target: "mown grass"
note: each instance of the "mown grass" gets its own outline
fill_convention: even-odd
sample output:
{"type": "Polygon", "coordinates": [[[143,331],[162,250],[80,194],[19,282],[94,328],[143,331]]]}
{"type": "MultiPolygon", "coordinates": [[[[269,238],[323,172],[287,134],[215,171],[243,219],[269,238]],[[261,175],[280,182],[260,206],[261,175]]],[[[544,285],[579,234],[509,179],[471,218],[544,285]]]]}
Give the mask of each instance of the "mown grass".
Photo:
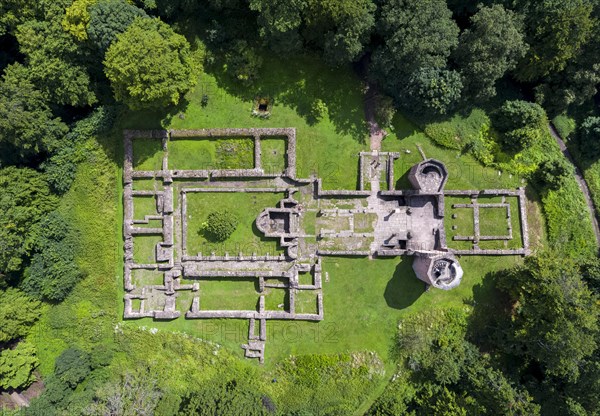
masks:
{"type": "Polygon", "coordinates": [[[261,159],[262,167],[265,172],[277,174],[283,172],[286,167],[286,143],[284,139],[280,138],[274,138],[270,139],[261,139],[261,159]]]}
{"type": "Polygon", "coordinates": [[[169,169],[180,170],[223,169],[250,169],[254,168],[254,143],[253,139],[247,138],[199,138],[197,139],[178,139],[170,140],[168,144],[168,161],[169,169]]]}
{"type": "Polygon", "coordinates": [[[199,280],[200,286],[200,309],[203,310],[258,310],[258,303],[259,297],[257,279],[253,278],[234,278],[230,279],[220,278],[205,278],[199,280]]]}
{"type": "Polygon", "coordinates": [[[194,255],[201,252],[205,255],[215,252],[218,256],[228,252],[232,255],[236,255],[240,252],[246,255],[256,254],[261,255],[269,254],[274,255],[281,251],[276,238],[267,238],[256,228],[255,221],[262,210],[269,207],[275,207],[278,202],[284,198],[284,194],[272,193],[187,193],[187,213],[188,217],[187,230],[187,244],[186,248],[189,254],[194,255]],[[208,216],[212,212],[218,212],[227,210],[236,215],[238,222],[236,229],[224,242],[215,242],[208,238],[202,230],[208,216]]]}

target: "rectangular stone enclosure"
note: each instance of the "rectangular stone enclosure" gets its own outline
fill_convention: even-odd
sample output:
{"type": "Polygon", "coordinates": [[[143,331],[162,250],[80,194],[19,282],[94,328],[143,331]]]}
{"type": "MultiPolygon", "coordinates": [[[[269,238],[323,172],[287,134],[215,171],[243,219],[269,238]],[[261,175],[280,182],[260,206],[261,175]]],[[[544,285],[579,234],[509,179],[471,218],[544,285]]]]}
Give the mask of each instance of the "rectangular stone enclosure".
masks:
{"type": "Polygon", "coordinates": [[[296,178],[296,133],[294,128],[251,128],[247,129],[163,130],[124,130],[125,159],[124,164],[124,318],[152,318],[158,320],[228,318],[249,320],[248,342],[242,345],[247,357],[264,360],[267,319],[320,321],[324,319],[321,256],[375,257],[408,255],[415,256],[414,268],[418,278],[433,286],[448,289],[426,263],[442,257],[448,262],[459,262],[453,255],[527,255],[529,251],[524,190],[443,191],[446,180],[444,164],[430,159],[416,165],[410,176],[414,189],[394,190],[394,161],[401,156],[397,153],[364,152],[360,154],[359,190],[323,190],[320,178],[296,178]],[[225,242],[216,243],[201,233],[209,213],[221,210],[232,211],[238,219],[237,227],[225,242]],[[451,244],[446,243],[446,228],[450,225],[451,244]]]}

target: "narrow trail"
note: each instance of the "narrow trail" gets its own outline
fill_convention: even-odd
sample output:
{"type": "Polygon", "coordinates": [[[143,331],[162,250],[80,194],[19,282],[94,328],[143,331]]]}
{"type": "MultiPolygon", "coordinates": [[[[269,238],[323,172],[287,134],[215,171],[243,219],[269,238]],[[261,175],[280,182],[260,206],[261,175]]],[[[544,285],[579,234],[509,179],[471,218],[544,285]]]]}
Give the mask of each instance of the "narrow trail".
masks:
{"type": "Polygon", "coordinates": [[[563,154],[574,167],[574,175],[583,194],[587,203],[593,226],[596,238],[597,244],[600,248],[600,229],[597,217],[597,212],[593,202],[589,188],[581,172],[575,162],[564,142],[554,127],[550,122],[549,127],[549,131],[559,146],[563,154]]]}
{"type": "Polygon", "coordinates": [[[370,150],[381,150],[381,142],[387,133],[377,124],[376,117],[375,118],[377,90],[375,86],[368,82],[364,99],[364,109],[365,117],[369,130],[370,150]]]}

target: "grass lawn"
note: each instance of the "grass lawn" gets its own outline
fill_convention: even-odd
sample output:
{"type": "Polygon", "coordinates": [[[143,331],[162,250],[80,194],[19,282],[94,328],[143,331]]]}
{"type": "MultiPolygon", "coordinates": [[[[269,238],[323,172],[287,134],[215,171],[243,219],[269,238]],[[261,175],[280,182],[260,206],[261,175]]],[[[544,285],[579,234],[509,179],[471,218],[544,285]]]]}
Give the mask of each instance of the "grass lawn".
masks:
{"type": "Polygon", "coordinates": [[[268,173],[280,173],[284,171],[286,167],[286,141],[282,138],[271,138],[267,139],[261,139],[261,162],[263,170],[268,173]]]}
{"type": "Polygon", "coordinates": [[[164,153],[162,149],[162,143],[161,139],[143,138],[133,140],[133,168],[136,170],[145,170],[154,171],[162,169],[162,161],[164,153]]]}
{"type": "MultiPolygon", "coordinates": [[[[364,120],[361,83],[350,69],[331,69],[314,56],[303,56],[286,59],[278,59],[269,54],[264,56],[264,66],[261,72],[261,80],[251,87],[243,87],[231,80],[221,71],[203,74],[196,89],[186,96],[189,103],[181,112],[185,118],[172,114],[162,121],[164,127],[179,129],[204,128],[295,127],[297,131],[297,166],[298,176],[305,177],[315,174],[323,179],[325,187],[329,189],[356,189],[358,172],[358,153],[368,148],[368,132],[364,120]],[[271,117],[267,119],[252,117],[253,98],[260,92],[268,93],[274,100],[271,117]],[[310,117],[310,106],[318,99],[322,100],[329,109],[328,115],[318,121],[310,117]],[[202,107],[200,103],[203,93],[209,96],[208,106],[202,107]]],[[[264,156],[270,150],[282,151],[281,144],[263,143],[263,161],[270,164],[270,156],[264,156]]],[[[131,117],[131,128],[140,128],[140,117],[131,117]]],[[[277,158],[276,166],[280,167],[281,159],[277,158]]],[[[209,157],[205,156],[192,156],[183,154],[184,157],[209,157]]]]}
{"type": "Polygon", "coordinates": [[[168,142],[168,163],[170,169],[181,170],[226,169],[250,169],[254,168],[254,141],[250,138],[199,138],[197,139],[174,139],[168,142]]]}
{"type": "Polygon", "coordinates": [[[148,285],[164,285],[164,273],[159,271],[152,270],[138,269],[133,269],[132,272],[132,282],[135,286],[140,287],[148,285]]]}
{"type": "Polygon", "coordinates": [[[133,205],[134,211],[133,220],[143,220],[146,215],[157,215],[158,213],[156,206],[156,200],[155,196],[152,195],[148,196],[133,196],[133,205]]]}
{"type": "Polygon", "coordinates": [[[233,255],[241,252],[246,255],[250,255],[255,252],[259,255],[269,254],[274,255],[280,252],[277,238],[265,238],[255,226],[255,220],[262,210],[269,207],[275,207],[278,201],[283,199],[285,195],[278,193],[187,193],[187,213],[188,217],[187,230],[187,249],[189,254],[201,253],[208,255],[213,251],[218,255],[223,255],[226,251],[233,255]],[[226,241],[219,243],[209,241],[201,231],[202,224],[206,222],[208,215],[212,212],[226,209],[234,213],[238,218],[238,225],[236,229],[226,241]]]}
{"type": "Polygon", "coordinates": [[[200,287],[200,310],[258,310],[258,302],[259,298],[258,287],[258,281],[254,278],[203,278],[199,279],[200,287]]]}
{"type": "Polygon", "coordinates": [[[284,309],[289,307],[288,294],[288,290],[281,288],[266,288],[264,293],[265,301],[265,309],[272,311],[283,311],[284,309]]]}
{"type": "Polygon", "coordinates": [[[162,235],[139,235],[133,237],[133,258],[135,263],[142,264],[151,264],[156,263],[155,250],[156,245],[163,240],[162,235]]]}
{"type": "Polygon", "coordinates": [[[420,162],[422,158],[418,150],[419,145],[427,157],[437,159],[444,163],[449,173],[446,189],[496,189],[500,188],[513,189],[524,185],[519,177],[505,173],[499,175],[497,170],[483,166],[469,154],[463,154],[459,151],[440,147],[431,142],[429,138],[416,130],[415,133],[400,139],[396,134],[391,134],[382,141],[382,150],[387,151],[400,152],[400,158],[394,163],[394,174],[396,181],[396,189],[411,189],[408,179],[408,172],[413,165],[420,162]],[[407,149],[411,153],[406,153],[407,149]]]}
{"type": "Polygon", "coordinates": [[[506,208],[479,208],[480,236],[508,236],[508,228],[509,222],[507,218],[507,212],[506,208]]]}
{"type": "Polygon", "coordinates": [[[358,213],[354,215],[354,232],[361,233],[374,232],[374,225],[377,220],[377,214],[373,213],[358,213]]]}

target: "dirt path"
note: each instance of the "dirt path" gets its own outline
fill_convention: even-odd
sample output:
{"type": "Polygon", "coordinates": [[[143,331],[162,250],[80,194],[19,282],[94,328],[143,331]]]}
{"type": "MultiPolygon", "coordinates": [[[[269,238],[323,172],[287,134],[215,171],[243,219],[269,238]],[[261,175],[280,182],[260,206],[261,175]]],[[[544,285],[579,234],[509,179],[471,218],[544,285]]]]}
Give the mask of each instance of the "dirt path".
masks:
{"type": "Polygon", "coordinates": [[[364,109],[365,117],[369,130],[370,150],[381,150],[381,142],[387,133],[382,129],[380,127],[376,121],[375,112],[377,90],[375,86],[368,82],[364,99],[364,109]]]}
{"type": "Polygon", "coordinates": [[[597,218],[597,212],[593,202],[589,188],[582,174],[562,139],[552,124],[549,124],[549,129],[552,136],[558,144],[563,154],[575,168],[575,177],[582,192],[583,192],[591,217],[597,243],[600,248],[600,229],[597,218]]]}

